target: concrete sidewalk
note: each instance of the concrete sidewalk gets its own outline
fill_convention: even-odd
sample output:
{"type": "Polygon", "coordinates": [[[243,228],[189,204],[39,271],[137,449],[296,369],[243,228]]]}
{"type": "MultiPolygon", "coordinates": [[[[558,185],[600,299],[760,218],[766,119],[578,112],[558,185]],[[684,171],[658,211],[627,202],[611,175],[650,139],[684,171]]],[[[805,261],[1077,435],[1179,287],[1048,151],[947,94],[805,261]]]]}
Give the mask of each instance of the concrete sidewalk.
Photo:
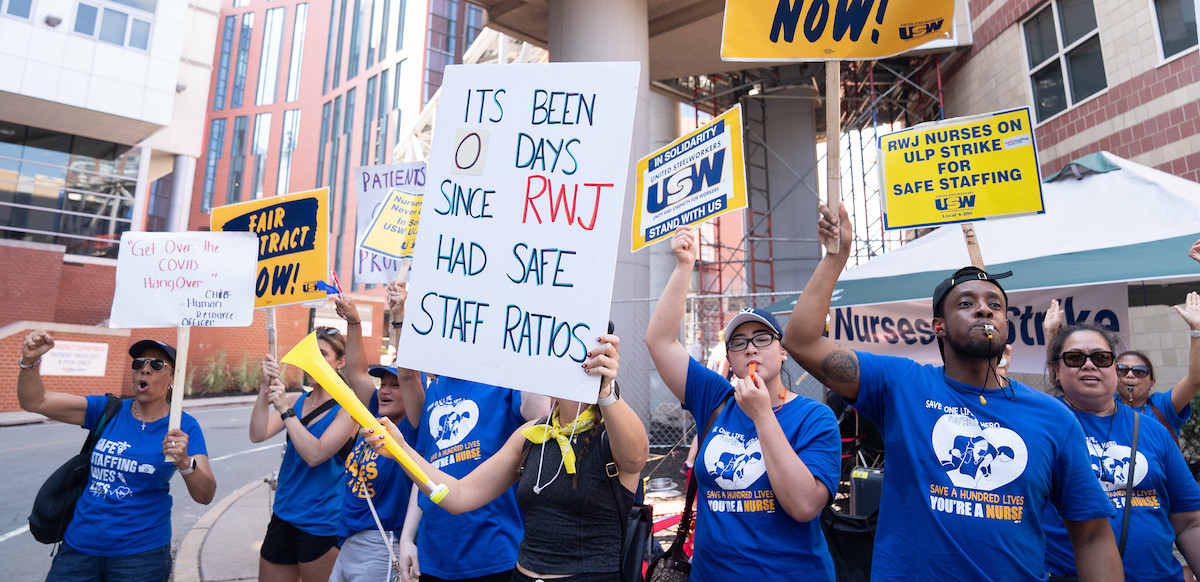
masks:
{"type": "MultiPolygon", "coordinates": [[[[184,400],[183,409],[188,410],[202,408],[246,404],[252,404],[256,398],[256,394],[203,398],[190,398],[184,400]]],[[[41,423],[51,421],[43,415],[22,411],[14,411],[12,412],[0,412],[0,427],[41,423]]]]}
{"type": "Polygon", "coordinates": [[[176,582],[227,582],[257,580],[259,553],[263,536],[270,518],[271,491],[265,478],[245,485],[219,501],[198,520],[181,542],[176,554],[172,580],[176,582]]]}

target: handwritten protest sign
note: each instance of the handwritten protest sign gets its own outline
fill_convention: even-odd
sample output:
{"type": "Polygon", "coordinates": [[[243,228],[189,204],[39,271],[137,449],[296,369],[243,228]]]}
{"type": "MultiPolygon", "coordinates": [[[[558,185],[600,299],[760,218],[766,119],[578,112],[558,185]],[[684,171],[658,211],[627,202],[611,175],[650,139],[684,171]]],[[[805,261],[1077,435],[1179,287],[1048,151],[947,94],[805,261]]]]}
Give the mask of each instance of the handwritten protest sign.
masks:
{"type": "MultiPolygon", "coordinates": [[[[1052,299],[1060,300],[1066,325],[1084,321],[1108,327],[1127,340],[1129,331],[1128,295],[1124,284],[1009,292],[1007,319],[1011,325],[1007,338],[1001,334],[996,341],[1014,345],[1014,351],[1010,371],[1022,373],[1043,373],[1045,368],[1046,340],[1042,328],[1046,310],[1052,299]]],[[[829,336],[844,346],[879,354],[909,357],[921,363],[941,365],[942,361],[933,330],[930,301],[925,300],[839,308],[831,309],[829,336]]]]}
{"type": "Polygon", "coordinates": [[[108,343],[67,341],[63,340],[56,340],[53,350],[49,351],[42,357],[41,372],[43,376],[70,376],[101,377],[105,375],[107,365],[108,343]]]}
{"type": "Polygon", "coordinates": [[[358,167],[353,171],[357,192],[356,238],[358,243],[355,262],[355,282],[362,284],[372,284],[386,283],[395,279],[402,266],[399,259],[411,257],[411,247],[407,251],[393,250],[385,253],[387,243],[378,243],[385,250],[372,250],[361,246],[372,223],[384,205],[384,200],[395,189],[415,196],[418,201],[424,192],[426,180],[425,162],[406,163],[358,167]]]}
{"type": "Polygon", "coordinates": [[[328,248],[329,218],[328,188],[271,197],[212,208],[211,227],[213,231],[249,231],[257,236],[256,255],[258,259],[257,269],[252,288],[255,295],[255,308],[284,305],[324,299],[328,294],[316,286],[317,282],[324,281],[328,273],[328,248]]]}
{"type": "Polygon", "coordinates": [[[177,232],[124,232],[120,242],[116,275],[116,284],[109,326],[115,328],[189,327],[239,327],[251,325],[253,317],[254,259],[257,240],[247,233],[177,232]]]}
{"type": "Polygon", "coordinates": [[[665,146],[638,162],[636,174],[636,204],[633,216],[632,250],[636,251],[654,242],[665,239],[679,226],[699,223],[729,211],[746,207],[746,188],[742,136],[741,107],[737,105],[705,125],[665,146]]]}
{"type": "Polygon", "coordinates": [[[951,37],[954,13],[954,0],[930,0],[899,2],[878,1],[852,2],[825,0],[780,0],[776,2],[764,2],[760,0],[727,0],[724,15],[721,58],[730,61],[795,61],[872,60],[897,55],[933,40],[951,37]]]}
{"type": "Polygon", "coordinates": [[[596,401],[599,379],[585,374],[580,365],[607,325],[628,168],[639,71],[639,63],[560,63],[528,65],[479,65],[446,67],[429,165],[429,187],[422,208],[399,352],[400,365],[429,372],[592,403],[596,401]]]}
{"type": "Polygon", "coordinates": [[[389,193],[366,229],[359,244],[360,250],[364,250],[393,259],[411,258],[415,244],[422,196],[394,187],[389,193]]]}
{"type": "Polygon", "coordinates": [[[1042,213],[1044,209],[1034,133],[1028,108],[1020,108],[996,113],[923,124],[880,137],[881,185],[884,191],[884,220],[886,229],[900,229],[980,220],[990,217],[1026,213],[1042,213]]]}

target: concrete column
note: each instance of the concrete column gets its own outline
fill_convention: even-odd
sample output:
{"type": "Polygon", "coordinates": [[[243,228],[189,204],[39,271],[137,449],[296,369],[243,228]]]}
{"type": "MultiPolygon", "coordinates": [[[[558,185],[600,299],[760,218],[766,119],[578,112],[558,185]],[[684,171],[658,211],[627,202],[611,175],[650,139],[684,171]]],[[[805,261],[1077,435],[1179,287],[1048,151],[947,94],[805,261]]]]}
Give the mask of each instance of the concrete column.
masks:
{"type": "Polygon", "coordinates": [[[139,150],[139,163],[134,200],[131,211],[132,220],[130,230],[136,232],[145,231],[146,217],[151,183],[148,178],[150,162],[150,157],[153,151],[151,147],[141,146],[136,146],[139,150]]]}
{"type": "Polygon", "coordinates": [[[582,0],[550,0],[548,4],[548,32],[550,59],[555,62],[636,61],[641,63],[641,69],[630,159],[628,163],[627,186],[614,285],[611,318],[622,341],[621,384],[626,387],[624,394],[630,404],[645,420],[649,419],[650,379],[653,372],[649,357],[642,341],[649,315],[649,253],[645,251],[635,254],[630,252],[631,212],[634,202],[635,181],[633,172],[636,161],[649,152],[648,131],[649,98],[648,81],[648,0],[607,0],[602,2],[582,0]]]}
{"type": "Polygon", "coordinates": [[[196,168],[196,158],[188,155],[179,154],[174,157],[173,179],[172,183],[171,200],[168,218],[168,229],[173,232],[187,231],[189,226],[192,197],[196,168]]]}

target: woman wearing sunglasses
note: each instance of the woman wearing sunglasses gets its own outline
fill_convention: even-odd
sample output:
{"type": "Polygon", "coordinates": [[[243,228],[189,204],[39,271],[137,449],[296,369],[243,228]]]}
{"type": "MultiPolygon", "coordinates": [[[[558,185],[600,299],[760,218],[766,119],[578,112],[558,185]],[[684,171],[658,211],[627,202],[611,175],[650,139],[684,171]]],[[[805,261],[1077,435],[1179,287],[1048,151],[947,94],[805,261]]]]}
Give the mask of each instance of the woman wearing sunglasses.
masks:
{"type": "Polygon", "coordinates": [[[710,432],[699,435],[701,443],[693,472],[698,484],[696,525],[691,577],[694,581],[793,579],[800,570],[813,580],[834,580],[834,569],[817,517],[837,490],[840,473],[840,434],[830,407],[788,391],[780,372],[788,356],[779,342],[783,332],[775,318],[765,311],[747,308],[730,320],[725,329],[727,357],[737,379],[735,384],[691,358],[678,338],[688,290],[698,253],[695,226],[677,228],[670,245],[677,262],[649,323],[644,339],[661,379],[694,417],[700,433],[720,406],[710,432]]]}
{"type": "MultiPolygon", "coordinates": [[[[65,533],[64,542],[55,556],[47,580],[167,581],[171,571],[170,479],[178,471],[193,500],[208,505],[217,489],[201,429],[193,417],[184,411],[179,429],[167,430],[176,351],[172,346],[155,340],[141,340],[131,345],[133,398],[125,399],[116,415],[107,423],[92,455],[89,479],[65,533]],[[164,461],[164,455],[174,456],[174,463],[164,461]]],[[[55,346],[50,333],[40,330],[31,333],[23,340],[17,387],[21,408],[61,422],[75,424],[90,430],[99,420],[107,404],[106,395],[82,396],[45,389],[39,367],[42,356],[55,346]]]]}
{"type": "MultiPolygon", "coordinates": [[[[345,457],[352,451],[357,424],[323,387],[306,374],[305,381],[313,389],[306,393],[288,395],[280,376],[280,368],[275,358],[268,354],[264,359],[259,393],[251,413],[249,432],[251,441],[257,444],[285,431],[288,439],[278,474],[272,514],[260,551],[258,580],[267,582],[302,581],[328,581],[338,555],[337,536],[342,500],[341,491],[345,457]]],[[[334,370],[345,379],[342,369],[346,364],[346,338],[335,328],[320,326],[315,329],[320,353],[334,370]]],[[[348,316],[347,301],[339,296],[334,296],[337,311],[351,329],[361,324],[355,310],[348,316]]],[[[375,388],[369,377],[348,383],[356,393],[367,394],[375,388]]]]}
{"type": "MultiPolygon", "coordinates": [[[[1191,401],[1200,390],[1200,293],[1191,292],[1187,295],[1184,304],[1172,306],[1188,326],[1190,335],[1188,370],[1184,378],[1165,392],[1151,393],[1156,381],[1154,366],[1147,355],[1140,351],[1130,350],[1122,352],[1116,359],[1116,372],[1120,382],[1116,395],[1118,400],[1136,410],[1153,418],[1167,428],[1177,443],[1180,429],[1192,414],[1191,401]]],[[[1052,301],[1043,326],[1049,342],[1062,324],[1063,313],[1057,301],[1052,301]]]]}
{"type": "MultiPolygon", "coordinates": [[[[1182,580],[1182,569],[1172,552],[1172,542],[1176,543],[1184,557],[1193,567],[1200,565],[1200,491],[1169,433],[1156,422],[1135,422],[1135,418],[1147,420],[1132,409],[1117,402],[1113,396],[1120,384],[1115,367],[1115,336],[1106,329],[1087,322],[1067,327],[1054,337],[1049,346],[1047,365],[1052,383],[1063,392],[1062,401],[1072,410],[1082,427],[1096,476],[1115,508],[1110,520],[1118,545],[1126,538],[1122,554],[1126,581],[1182,580]],[[1130,482],[1128,526],[1124,525],[1127,489],[1130,482]]],[[[1064,524],[1051,505],[1047,505],[1042,525],[1047,533],[1046,566],[1051,575],[1076,576],[1076,570],[1070,542],[1064,524]]]]}

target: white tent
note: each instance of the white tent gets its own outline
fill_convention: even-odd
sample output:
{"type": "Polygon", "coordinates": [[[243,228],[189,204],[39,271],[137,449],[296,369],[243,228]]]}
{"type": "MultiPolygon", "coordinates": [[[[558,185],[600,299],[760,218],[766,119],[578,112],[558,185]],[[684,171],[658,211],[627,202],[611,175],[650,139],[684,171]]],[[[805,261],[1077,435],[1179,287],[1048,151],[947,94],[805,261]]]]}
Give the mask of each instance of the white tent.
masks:
{"type": "MultiPolygon", "coordinates": [[[[1187,257],[1187,250],[1200,236],[1200,184],[1102,152],[1073,161],[1043,184],[1045,213],[978,221],[974,226],[988,272],[1012,271],[1014,276],[1003,281],[1008,291],[1090,285],[1113,282],[1155,281],[1163,283],[1200,279],[1200,265],[1187,257]]],[[[896,250],[844,272],[834,293],[832,307],[876,304],[929,298],[939,281],[970,262],[960,226],[948,225],[896,250]]],[[[797,299],[793,296],[768,308],[776,312],[789,312],[797,299]]]]}

